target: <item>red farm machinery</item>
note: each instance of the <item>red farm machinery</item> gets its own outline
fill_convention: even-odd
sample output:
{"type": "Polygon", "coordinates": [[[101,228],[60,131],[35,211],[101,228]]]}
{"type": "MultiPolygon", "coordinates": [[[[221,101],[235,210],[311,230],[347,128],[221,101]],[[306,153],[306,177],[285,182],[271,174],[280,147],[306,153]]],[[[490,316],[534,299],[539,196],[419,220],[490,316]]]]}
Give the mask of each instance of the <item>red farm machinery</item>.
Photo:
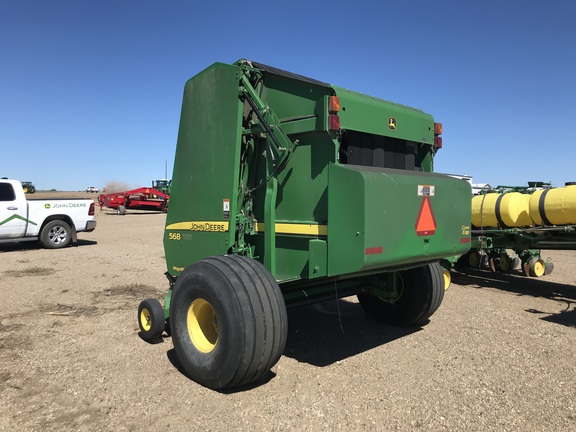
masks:
{"type": "Polygon", "coordinates": [[[168,207],[169,195],[157,189],[145,187],[122,192],[115,192],[98,195],[98,201],[101,209],[105,207],[115,210],[117,214],[122,215],[126,214],[127,209],[137,210],[160,211],[166,211],[168,207]]]}

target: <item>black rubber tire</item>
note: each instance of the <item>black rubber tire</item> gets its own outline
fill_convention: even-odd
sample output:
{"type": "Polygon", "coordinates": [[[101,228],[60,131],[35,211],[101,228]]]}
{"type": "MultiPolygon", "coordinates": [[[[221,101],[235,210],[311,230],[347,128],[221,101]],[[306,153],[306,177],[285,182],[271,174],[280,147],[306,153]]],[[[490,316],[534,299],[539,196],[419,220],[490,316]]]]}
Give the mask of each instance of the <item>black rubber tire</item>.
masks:
{"type": "Polygon", "coordinates": [[[468,254],[468,266],[472,268],[479,268],[482,264],[484,259],[482,254],[476,250],[470,250],[468,254]]]}
{"type": "Polygon", "coordinates": [[[122,205],[121,205],[117,207],[117,211],[116,209],[118,215],[125,215],[126,213],[126,207],[122,205]]]}
{"type": "Polygon", "coordinates": [[[43,246],[49,249],[54,249],[63,248],[69,246],[72,240],[72,229],[69,224],[61,220],[54,220],[49,222],[42,228],[39,239],[43,246]]]}
{"type": "Polygon", "coordinates": [[[286,306],[278,284],[264,266],[256,260],[236,255],[226,255],[207,258],[187,267],[176,281],[171,298],[170,315],[170,325],[174,347],[181,366],[190,378],[205,386],[216,390],[237,387],[253,382],[269,371],[272,366],[277,363],[285,348],[288,324],[286,306]]]}
{"type": "Polygon", "coordinates": [[[396,273],[398,287],[400,294],[398,298],[392,301],[382,299],[376,296],[365,294],[357,294],[360,304],[367,314],[377,321],[399,326],[420,326],[426,323],[428,319],[441,305],[445,293],[443,268],[437,263],[427,265],[402,271],[396,273]]]}
{"type": "Polygon", "coordinates": [[[163,307],[157,299],[149,298],[141,302],[138,309],[138,320],[140,331],[140,335],[144,340],[152,342],[160,338],[166,326],[166,321],[163,307]]]}
{"type": "Polygon", "coordinates": [[[533,257],[528,263],[527,262],[529,276],[534,277],[540,277],[544,275],[545,273],[545,261],[540,258],[533,257]]]}
{"type": "Polygon", "coordinates": [[[504,253],[503,253],[498,256],[497,266],[496,267],[497,271],[504,272],[505,272],[509,271],[512,263],[512,259],[508,254],[504,253]]]}

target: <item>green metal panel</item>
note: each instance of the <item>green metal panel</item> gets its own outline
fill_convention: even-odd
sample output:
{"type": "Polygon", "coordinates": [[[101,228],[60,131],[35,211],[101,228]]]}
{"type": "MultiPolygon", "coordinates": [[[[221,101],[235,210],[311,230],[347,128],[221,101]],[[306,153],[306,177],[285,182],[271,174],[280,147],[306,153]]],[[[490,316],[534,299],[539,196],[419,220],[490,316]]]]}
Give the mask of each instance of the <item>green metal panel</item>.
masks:
{"type": "Polygon", "coordinates": [[[404,171],[340,164],[341,138],[337,131],[328,130],[328,100],[335,92],[340,98],[340,126],[349,131],[395,138],[402,145],[408,141],[418,143],[419,169],[431,170],[433,134],[433,117],[420,111],[270,68],[240,62],[233,66],[217,63],[186,82],[172,184],[172,192],[164,241],[169,274],[176,277],[188,265],[207,256],[229,253],[247,254],[263,262],[278,281],[293,289],[297,281],[349,274],[359,275],[373,271],[412,266],[465,252],[469,245],[469,207],[470,188],[467,183],[441,176],[412,171],[404,171]],[[417,216],[424,200],[417,187],[434,185],[436,193],[426,196],[437,222],[433,233],[417,233],[417,216]],[[389,118],[394,118],[396,128],[389,128],[389,118]]]}
{"type": "MultiPolygon", "coordinates": [[[[294,139],[299,139],[300,143],[284,169],[278,176],[278,190],[276,196],[276,206],[275,217],[276,223],[287,223],[296,230],[303,227],[326,225],[328,217],[328,163],[335,160],[335,145],[328,133],[318,133],[290,137],[294,139]]],[[[325,236],[314,234],[313,228],[311,234],[287,232],[276,229],[275,253],[276,257],[275,276],[278,281],[293,280],[299,278],[307,278],[309,274],[309,240],[316,238],[325,238],[325,236]]],[[[261,188],[255,194],[253,214],[259,222],[265,221],[264,203],[265,189],[261,188]]],[[[259,228],[255,236],[250,236],[250,241],[255,247],[255,256],[260,258],[266,254],[263,240],[264,234],[259,228]]]]}
{"type": "Polygon", "coordinates": [[[339,115],[341,128],[369,133],[377,135],[389,136],[405,140],[432,145],[434,141],[434,121],[431,115],[427,114],[420,110],[369,96],[342,88],[336,86],[332,86],[340,100],[340,110],[339,115]],[[394,119],[394,126],[390,125],[390,119],[394,119]]]}
{"type": "MultiPolygon", "coordinates": [[[[325,225],[327,220],[328,206],[327,200],[328,164],[336,161],[338,143],[326,128],[324,104],[326,105],[330,89],[317,84],[269,74],[265,78],[261,98],[266,104],[273,108],[290,140],[299,143],[284,167],[277,175],[277,184],[275,218],[277,224],[287,223],[297,231],[303,227],[325,225]]],[[[313,277],[319,277],[326,274],[326,266],[325,235],[284,232],[276,227],[274,251],[274,264],[270,262],[271,256],[266,251],[265,232],[260,224],[256,234],[247,238],[254,247],[254,256],[265,264],[279,282],[308,278],[314,267],[320,267],[313,277]],[[324,249],[320,246],[310,246],[310,242],[319,238],[324,238],[324,249]],[[315,258],[311,258],[312,253],[316,254],[315,258]],[[324,253],[323,258],[317,255],[324,253]],[[311,265],[311,259],[316,263],[311,265]]],[[[265,207],[267,190],[263,187],[254,192],[253,215],[259,223],[267,220],[265,207]]],[[[265,159],[261,158],[258,164],[256,178],[261,179],[266,177],[265,159]]],[[[264,143],[261,143],[261,149],[259,153],[263,153],[264,143]]]]}
{"type": "Polygon", "coordinates": [[[425,173],[388,169],[332,164],[329,171],[328,276],[412,265],[466,252],[470,245],[470,207],[464,204],[471,195],[470,185],[464,181],[432,173],[425,173]],[[426,212],[431,207],[432,220],[426,212]],[[431,206],[422,210],[425,201],[431,206]],[[418,218],[423,211],[423,219],[418,218]]]}
{"type": "Polygon", "coordinates": [[[327,274],[327,242],[324,240],[309,240],[309,271],[308,278],[311,279],[326,276],[327,274]]]}
{"type": "Polygon", "coordinates": [[[216,63],[188,81],[185,86],[168,215],[164,243],[168,272],[176,276],[188,265],[204,257],[227,253],[235,234],[235,218],[237,207],[242,110],[243,106],[238,97],[239,67],[216,63]],[[224,208],[229,205],[228,211],[224,208]]]}

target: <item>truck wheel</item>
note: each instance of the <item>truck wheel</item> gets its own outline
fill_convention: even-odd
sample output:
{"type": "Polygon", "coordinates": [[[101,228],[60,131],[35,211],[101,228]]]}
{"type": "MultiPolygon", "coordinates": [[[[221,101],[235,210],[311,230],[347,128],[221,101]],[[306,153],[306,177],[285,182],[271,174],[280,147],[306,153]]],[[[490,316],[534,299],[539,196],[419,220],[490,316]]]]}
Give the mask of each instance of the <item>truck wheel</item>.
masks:
{"type": "Polygon", "coordinates": [[[444,296],[445,286],[442,268],[438,263],[436,263],[402,271],[396,273],[399,296],[394,299],[384,299],[380,297],[366,294],[358,294],[360,304],[367,314],[377,321],[399,326],[414,326],[423,325],[427,320],[438,308],[442,302],[444,296]]]}
{"type": "Polygon", "coordinates": [[[71,227],[65,222],[61,220],[54,220],[47,223],[42,229],[40,236],[40,241],[43,246],[50,249],[54,249],[66,247],[71,244],[72,238],[71,227]]]}
{"type": "Polygon", "coordinates": [[[116,211],[118,215],[125,215],[126,213],[126,207],[122,205],[121,205],[117,207],[116,211]]]}
{"type": "Polygon", "coordinates": [[[138,319],[140,330],[140,334],[143,339],[147,341],[153,341],[158,339],[162,334],[164,330],[166,322],[163,308],[157,299],[149,298],[141,302],[138,309],[138,319]]]}
{"type": "Polygon", "coordinates": [[[207,258],[187,267],[176,281],[171,298],[170,323],[174,347],[181,366],[192,379],[205,386],[217,390],[245,385],[264,375],[279,359],[283,352],[287,337],[287,316],[286,307],[278,284],[262,264],[255,260],[237,255],[226,255],[207,258]]]}

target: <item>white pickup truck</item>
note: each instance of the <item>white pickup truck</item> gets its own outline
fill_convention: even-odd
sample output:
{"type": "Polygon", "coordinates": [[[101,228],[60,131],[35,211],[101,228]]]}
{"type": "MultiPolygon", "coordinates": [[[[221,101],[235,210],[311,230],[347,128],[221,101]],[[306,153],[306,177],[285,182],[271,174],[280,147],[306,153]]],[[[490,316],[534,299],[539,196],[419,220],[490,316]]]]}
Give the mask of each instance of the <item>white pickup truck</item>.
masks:
{"type": "Polygon", "coordinates": [[[15,179],[0,178],[0,242],[8,242],[34,240],[39,240],[44,247],[54,249],[69,246],[71,242],[77,240],[76,232],[91,232],[97,227],[94,218],[94,201],[90,199],[63,198],[49,199],[26,199],[21,183],[15,179]]]}

